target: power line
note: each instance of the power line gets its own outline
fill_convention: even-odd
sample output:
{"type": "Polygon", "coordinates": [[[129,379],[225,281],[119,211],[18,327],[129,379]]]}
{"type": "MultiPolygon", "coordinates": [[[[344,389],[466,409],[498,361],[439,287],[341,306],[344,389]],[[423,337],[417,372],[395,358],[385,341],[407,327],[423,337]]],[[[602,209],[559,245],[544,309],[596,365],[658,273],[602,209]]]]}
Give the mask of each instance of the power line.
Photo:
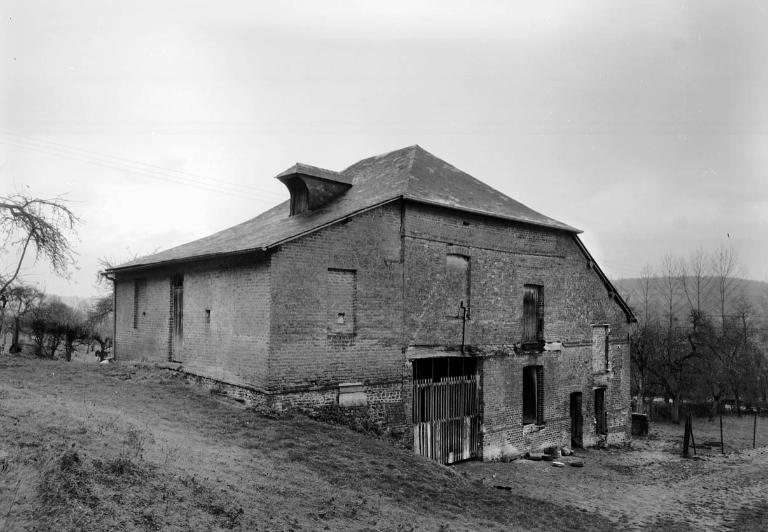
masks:
{"type": "Polygon", "coordinates": [[[0,131],[6,139],[2,139],[5,143],[51,155],[93,164],[121,171],[125,171],[153,179],[178,184],[190,185],[212,191],[234,195],[242,197],[244,193],[255,199],[264,200],[264,195],[274,200],[284,199],[276,193],[259,187],[229,182],[203,176],[184,171],[167,168],[152,164],[125,158],[102,154],[80,148],[69,146],[52,141],[36,139],[6,131],[0,131]]]}

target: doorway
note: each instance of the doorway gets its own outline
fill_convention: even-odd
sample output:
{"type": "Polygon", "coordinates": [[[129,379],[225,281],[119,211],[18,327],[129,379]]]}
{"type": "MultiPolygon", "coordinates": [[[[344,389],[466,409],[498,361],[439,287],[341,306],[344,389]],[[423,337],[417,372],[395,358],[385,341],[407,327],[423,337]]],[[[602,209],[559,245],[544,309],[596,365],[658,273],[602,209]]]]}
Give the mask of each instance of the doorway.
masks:
{"type": "Polygon", "coordinates": [[[582,401],[582,392],[574,392],[570,394],[570,407],[571,429],[571,446],[574,448],[579,448],[583,447],[583,424],[582,401]]]}
{"type": "Polygon", "coordinates": [[[444,464],[449,464],[478,457],[480,448],[480,400],[479,377],[477,359],[466,357],[440,357],[413,361],[413,396],[414,449],[416,453],[444,464]]]}
{"type": "Polygon", "coordinates": [[[170,350],[169,357],[171,361],[181,362],[183,343],[183,275],[179,274],[172,277],[171,282],[171,319],[170,342],[170,350]]]}
{"type": "Polygon", "coordinates": [[[598,388],[594,390],[594,404],[596,428],[596,435],[607,435],[607,418],[605,406],[605,388],[598,388]]]}

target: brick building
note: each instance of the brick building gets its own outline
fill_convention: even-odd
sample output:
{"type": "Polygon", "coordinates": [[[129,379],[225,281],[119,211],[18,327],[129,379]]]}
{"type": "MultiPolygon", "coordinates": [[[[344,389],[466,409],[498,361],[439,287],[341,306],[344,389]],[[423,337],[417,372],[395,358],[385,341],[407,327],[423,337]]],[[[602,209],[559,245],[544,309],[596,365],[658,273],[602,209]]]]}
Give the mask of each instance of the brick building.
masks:
{"type": "Polygon", "coordinates": [[[415,146],[360,161],[340,173],[299,163],[277,176],[290,191],[290,200],[246,222],[211,236],[118,266],[109,272],[115,277],[115,354],[118,359],[142,359],[172,364],[177,369],[274,408],[318,408],[335,405],[413,435],[415,451],[446,463],[469,458],[495,459],[510,445],[522,451],[552,445],[619,442],[629,437],[629,326],[635,317],[577,237],[580,231],[530,209],[415,146]]]}

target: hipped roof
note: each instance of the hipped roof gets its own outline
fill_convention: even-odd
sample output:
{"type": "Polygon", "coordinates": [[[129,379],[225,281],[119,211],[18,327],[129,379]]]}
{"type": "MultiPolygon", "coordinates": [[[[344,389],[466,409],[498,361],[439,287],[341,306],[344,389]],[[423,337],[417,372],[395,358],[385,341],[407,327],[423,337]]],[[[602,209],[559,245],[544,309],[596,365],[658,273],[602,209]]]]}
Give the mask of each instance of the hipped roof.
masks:
{"type": "Polygon", "coordinates": [[[243,223],[200,239],[119,265],[108,271],[117,271],[189,260],[196,260],[228,254],[262,251],[388,202],[401,199],[445,207],[578,234],[582,231],[533,210],[447,163],[418,146],[414,145],[388,153],[361,160],[341,172],[326,170],[298,163],[278,176],[282,176],[287,172],[305,172],[311,174],[327,175],[338,181],[347,180],[353,185],[344,194],[316,210],[290,216],[288,202],[284,202],[243,223]]]}

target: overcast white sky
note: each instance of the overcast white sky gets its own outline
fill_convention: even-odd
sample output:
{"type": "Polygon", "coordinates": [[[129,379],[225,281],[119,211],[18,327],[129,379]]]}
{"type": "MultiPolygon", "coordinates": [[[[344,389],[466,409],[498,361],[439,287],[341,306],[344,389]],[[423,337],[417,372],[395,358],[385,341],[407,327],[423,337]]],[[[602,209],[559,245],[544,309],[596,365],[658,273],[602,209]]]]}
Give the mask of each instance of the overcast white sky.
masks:
{"type": "Polygon", "coordinates": [[[768,281],[768,4],[760,1],[626,1],[552,2],[468,1],[400,2],[326,1],[286,2],[157,0],[110,2],[5,0],[0,7],[0,193],[19,191],[46,197],[65,195],[83,220],[76,243],[80,265],[69,281],[53,277],[44,266],[26,267],[23,278],[61,295],[92,295],[98,257],[126,258],[183,243],[246,220],[288,197],[287,189],[272,177],[297,161],[337,170],[368,156],[416,144],[536,210],[584,230],[583,239],[610,277],[631,277],[669,252],[681,255],[729,242],[739,252],[745,277],[768,281]]]}

